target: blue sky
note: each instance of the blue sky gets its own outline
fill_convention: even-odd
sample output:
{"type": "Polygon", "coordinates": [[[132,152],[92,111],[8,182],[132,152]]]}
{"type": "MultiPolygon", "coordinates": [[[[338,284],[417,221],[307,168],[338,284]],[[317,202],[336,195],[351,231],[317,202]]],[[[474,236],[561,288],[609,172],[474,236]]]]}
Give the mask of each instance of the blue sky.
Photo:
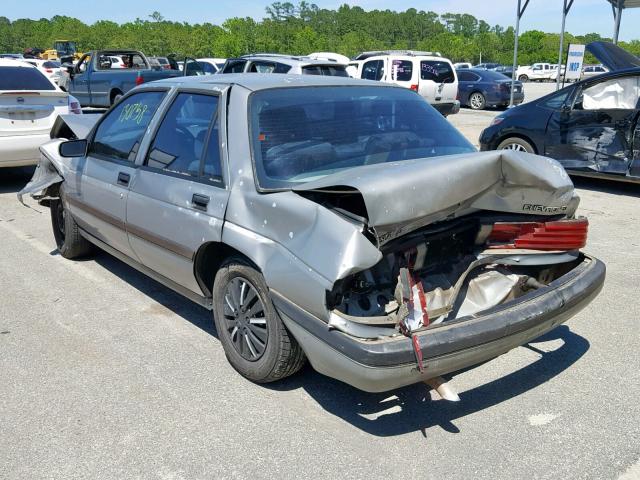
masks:
{"type": "MultiPolygon", "coordinates": [[[[106,0],[99,2],[92,0],[65,0],[61,1],[41,0],[2,0],[3,5],[0,14],[11,19],[51,17],[56,14],[74,16],[88,23],[103,19],[113,20],[120,23],[139,18],[144,18],[154,10],[160,11],[165,18],[175,21],[186,21],[192,23],[210,22],[220,24],[225,18],[236,16],[249,16],[259,19],[264,15],[264,9],[272,1],[256,0],[106,0]]],[[[411,7],[441,13],[450,12],[471,14],[492,24],[513,25],[515,21],[516,0],[395,0],[391,2],[387,0],[317,0],[309,2],[327,8],[334,8],[344,3],[360,6],[365,9],[385,9],[404,10],[411,7]]],[[[567,31],[576,34],[595,32],[608,36],[613,34],[613,17],[609,3],[605,0],[576,0],[567,19],[567,31]]],[[[537,29],[549,32],[560,31],[562,0],[531,0],[521,24],[522,31],[537,29]]],[[[640,37],[635,26],[640,24],[640,9],[624,11],[620,39],[627,40],[640,37]]]]}

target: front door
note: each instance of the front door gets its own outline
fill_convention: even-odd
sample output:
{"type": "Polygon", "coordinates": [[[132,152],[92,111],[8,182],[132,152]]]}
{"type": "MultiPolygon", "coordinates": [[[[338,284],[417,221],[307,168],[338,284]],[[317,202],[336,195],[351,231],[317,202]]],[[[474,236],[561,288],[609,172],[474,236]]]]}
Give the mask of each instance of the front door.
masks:
{"type": "Polygon", "coordinates": [[[81,227],[96,238],[125,254],[135,258],[129,244],[125,230],[126,204],[129,189],[137,170],[134,164],[141,141],[152,118],[166,93],[165,91],[146,91],[130,95],[103,117],[89,143],[87,155],[84,159],[84,164],[80,166],[81,176],[79,183],[69,185],[67,198],[71,212],[81,227]]]}
{"type": "Polygon", "coordinates": [[[632,158],[632,142],[634,129],[638,115],[638,94],[640,86],[638,75],[611,79],[588,85],[577,92],[572,105],[556,111],[550,120],[547,130],[547,149],[545,153],[554,158],[561,160],[566,169],[588,169],[610,174],[627,174],[632,158]]]}
{"type": "Polygon", "coordinates": [[[127,204],[127,227],[130,243],[141,262],[149,268],[197,293],[203,294],[194,276],[194,260],[197,249],[205,243],[221,241],[223,221],[229,192],[225,185],[221,157],[221,139],[225,138],[224,122],[219,120],[225,116],[224,90],[216,93],[184,90],[178,92],[157,130],[144,161],[132,185],[127,204]]]}
{"type": "Polygon", "coordinates": [[[78,99],[82,106],[90,106],[89,76],[88,71],[91,58],[89,55],[84,55],[78,62],[74,68],[69,81],[70,84],[68,89],[70,93],[78,99]]]}

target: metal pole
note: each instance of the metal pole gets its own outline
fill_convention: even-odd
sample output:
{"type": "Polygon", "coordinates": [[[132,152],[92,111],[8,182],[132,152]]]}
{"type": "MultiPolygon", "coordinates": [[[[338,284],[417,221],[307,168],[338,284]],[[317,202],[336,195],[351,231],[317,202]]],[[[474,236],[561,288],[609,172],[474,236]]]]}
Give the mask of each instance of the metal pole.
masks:
{"type": "Polygon", "coordinates": [[[514,107],[514,92],[517,69],[518,40],[519,34],[519,26],[521,15],[521,0],[518,0],[517,5],[517,15],[515,33],[514,49],[513,64],[512,79],[510,91],[510,100],[509,107],[514,107]]]}
{"type": "MultiPolygon", "coordinates": [[[[563,47],[565,28],[566,17],[572,5],[573,0],[564,0],[564,3],[562,17],[562,23],[560,37],[560,41],[558,61],[558,66],[556,82],[556,92],[560,87],[560,83],[561,69],[563,53],[563,47]]],[[[566,69],[565,74],[566,76],[566,69]]]]}
{"type": "Polygon", "coordinates": [[[619,43],[618,42],[619,31],[620,29],[621,18],[623,7],[623,0],[618,0],[617,3],[616,13],[615,20],[615,24],[613,42],[615,44],[619,43]]]}

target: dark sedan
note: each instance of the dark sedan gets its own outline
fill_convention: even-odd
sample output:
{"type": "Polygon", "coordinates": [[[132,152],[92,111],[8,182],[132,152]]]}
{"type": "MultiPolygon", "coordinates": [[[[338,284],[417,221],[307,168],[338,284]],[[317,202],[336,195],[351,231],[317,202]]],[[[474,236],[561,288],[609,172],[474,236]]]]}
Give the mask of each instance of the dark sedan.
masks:
{"type": "MultiPolygon", "coordinates": [[[[511,80],[499,73],[490,70],[474,69],[465,69],[457,71],[458,79],[458,98],[461,105],[470,107],[475,110],[481,110],[487,107],[507,106],[510,102],[511,90],[511,80]]],[[[514,91],[514,104],[519,104],[523,102],[524,98],[524,90],[521,82],[516,81],[514,91]]]]}
{"type": "MultiPolygon", "coordinates": [[[[568,172],[575,175],[608,177],[614,179],[640,182],[640,124],[638,120],[640,115],[640,66],[607,73],[574,84],[537,100],[499,114],[480,135],[481,150],[510,149],[545,155],[558,160],[568,172]]],[[[612,55],[614,51],[613,45],[605,46],[602,52],[612,55]]]]}

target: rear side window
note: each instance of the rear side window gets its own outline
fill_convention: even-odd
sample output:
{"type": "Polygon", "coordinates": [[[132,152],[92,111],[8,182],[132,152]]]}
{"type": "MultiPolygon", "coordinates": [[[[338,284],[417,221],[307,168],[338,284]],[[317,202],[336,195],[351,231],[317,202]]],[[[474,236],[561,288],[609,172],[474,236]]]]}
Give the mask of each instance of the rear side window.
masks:
{"type": "Polygon", "coordinates": [[[433,60],[424,60],[420,62],[421,73],[421,80],[431,80],[437,83],[453,83],[455,80],[455,76],[452,67],[448,62],[433,60]]]}
{"type": "Polygon", "coordinates": [[[392,65],[392,78],[397,81],[411,81],[413,74],[413,62],[409,60],[393,60],[392,65]]]}
{"type": "Polygon", "coordinates": [[[480,77],[476,74],[472,72],[463,71],[459,71],[458,73],[458,77],[459,81],[476,81],[480,79],[480,77]]]}
{"type": "Polygon", "coordinates": [[[371,80],[381,80],[384,74],[384,64],[383,60],[373,60],[364,63],[361,78],[371,80]]]}
{"type": "Polygon", "coordinates": [[[130,96],[122,101],[108,113],[98,127],[88,153],[117,160],[133,162],[139,149],[140,143],[148,125],[166,93],[155,91],[153,92],[141,92],[130,96]]]}
{"type": "Polygon", "coordinates": [[[188,93],[180,93],[176,98],[166,114],[156,134],[145,163],[149,167],[190,176],[201,176],[205,170],[202,164],[203,154],[208,142],[210,145],[209,164],[206,171],[208,177],[220,176],[220,160],[217,124],[218,96],[188,93]],[[213,121],[214,128],[210,129],[213,121]]]}
{"type": "Polygon", "coordinates": [[[323,65],[316,65],[314,66],[307,66],[302,68],[302,74],[313,75],[333,76],[340,77],[347,77],[349,76],[344,66],[323,65]]]}
{"type": "Polygon", "coordinates": [[[287,73],[291,68],[291,66],[281,63],[275,62],[253,61],[249,69],[249,73],[287,73]]]}
{"type": "Polygon", "coordinates": [[[0,68],[0,90],[13,90],[17,91],[34,90],[55,90],[54,86],[40,71],[35,68],[27,67],[22,67],[4,66],[0,68]]]}

